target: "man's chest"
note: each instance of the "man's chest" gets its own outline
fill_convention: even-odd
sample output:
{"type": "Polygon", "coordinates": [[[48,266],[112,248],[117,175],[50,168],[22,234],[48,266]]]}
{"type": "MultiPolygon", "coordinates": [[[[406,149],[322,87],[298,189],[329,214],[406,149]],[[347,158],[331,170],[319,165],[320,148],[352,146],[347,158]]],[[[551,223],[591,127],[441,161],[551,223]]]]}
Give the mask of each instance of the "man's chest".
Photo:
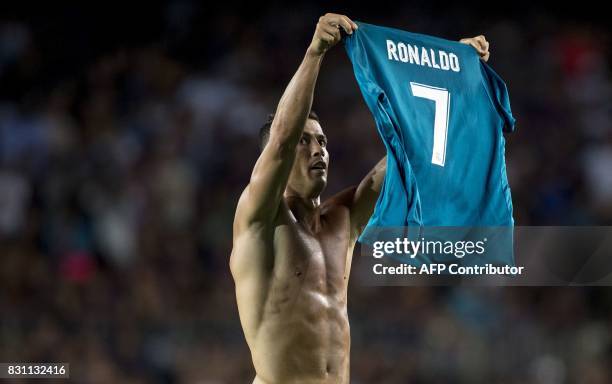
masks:
{"type": "Polygon", "coordinates": [[[344,289],[347,280],[354,243],[350,237],[350,224],[348,212],[337,211],[321,217],[320,229],[314,233],[296,220],[289,212],[283,213],[274,229],[273,240],[275,259],[274,273],[278,278],[280,274],[300,278],[306,284],[326,285],[333,289],[344,289]]]}

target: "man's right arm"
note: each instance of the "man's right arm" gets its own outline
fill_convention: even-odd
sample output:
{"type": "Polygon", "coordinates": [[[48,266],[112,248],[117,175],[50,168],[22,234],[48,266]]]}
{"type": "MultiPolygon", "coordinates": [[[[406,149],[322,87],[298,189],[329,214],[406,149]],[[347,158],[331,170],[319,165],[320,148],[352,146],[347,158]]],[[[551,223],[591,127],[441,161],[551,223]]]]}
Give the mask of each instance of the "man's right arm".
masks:
{"type": "Polygon", "coordinates": [[[269,139],[254,167],[249,184],[243,193],[238,204],[235,223],[235,231],[258,222],[264,223],[273,220],[277,213],[295,157],[296,149],[312,105],[314,90],[321,62],[326,51],[341,40],[340,27],[350,34],[358,26],[345,16],[334,14],[327,14],[320,18],[311,43],[300,66],[288,85],[278,104],[274,119],[271,125],[269,139]]]}

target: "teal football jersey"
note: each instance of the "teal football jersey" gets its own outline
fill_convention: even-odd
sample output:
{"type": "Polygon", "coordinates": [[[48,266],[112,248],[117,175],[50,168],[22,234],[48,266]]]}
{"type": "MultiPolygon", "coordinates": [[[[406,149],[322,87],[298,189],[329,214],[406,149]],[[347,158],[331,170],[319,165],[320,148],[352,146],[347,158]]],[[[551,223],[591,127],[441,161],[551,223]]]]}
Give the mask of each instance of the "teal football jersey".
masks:
{"type": "Polygon", "coordinates": [[[367,227],[430,226],[513,226],[511,195],[505,168],[505,143],[503,132],[513,132],[515,120],[511,112],[506,84],[488,65],[481,60],[473,47],[454,41],[358,22],[360,28],[343,40],[363,96],[375,119],[378,131],[387,149],[387,173],[375,210],[367,227]]]}

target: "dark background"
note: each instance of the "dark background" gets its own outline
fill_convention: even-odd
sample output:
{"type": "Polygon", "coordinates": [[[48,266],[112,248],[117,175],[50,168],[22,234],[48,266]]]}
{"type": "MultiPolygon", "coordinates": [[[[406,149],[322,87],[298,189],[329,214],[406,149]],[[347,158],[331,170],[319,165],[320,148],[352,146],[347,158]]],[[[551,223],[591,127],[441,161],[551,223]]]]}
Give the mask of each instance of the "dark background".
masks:
{"type": "MultiPolygon", "coordinates": [[[[69,362],[74,383],[251,383],[254,373],[238,319],[233,287],[228,267],[233,210],[258,154],[257,132],[299,64],[319,16],[327,12],[344,13],[357,20],[453,39],[485,33],[491,44],[491,64],[507,83],[518,130],[507,137],[506,157],[517,225],[612,225],[612,61],[608,14],[590,2],[548,5],[522,1],[511,4],[416,2],[331,5],[327,2],[211,5],[184,0],[130,5],[0,5],[0,362],[69,362]]],[[[354,275],[348,292],[352,339],[351,383],[567,383],[602,384],[612,382],[612,291],[608,288],[365,288],[354,275]]],[[[314,107],[330,140],[330,180],[325,197],[359,181],[384,154],[372,117],[363,102],[342,46],[329,51],[320,73],[314,107]]]]}

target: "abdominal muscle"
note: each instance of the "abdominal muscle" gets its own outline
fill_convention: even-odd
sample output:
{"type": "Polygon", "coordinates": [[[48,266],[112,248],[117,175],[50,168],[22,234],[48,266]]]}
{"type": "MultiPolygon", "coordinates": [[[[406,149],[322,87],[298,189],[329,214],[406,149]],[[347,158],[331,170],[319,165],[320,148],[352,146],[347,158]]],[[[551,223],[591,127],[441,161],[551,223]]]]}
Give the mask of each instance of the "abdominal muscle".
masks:
{"type": "Polygon", "coordinates": [[[292,301],[282,297],[290,289],[278,293],[280,297],[269,297],[259,328],[251,345],[252,356],[257,374],[254,383],[271,384],[281,383],[285,384],[298,383],[308,384],[331,383],[340,384],[348,382],[350,335],[346,304],[345,294],[338,297],[324,293],[314,287],[304,284],[296,291],[297,295],[292,301]],[[279,306],[275,303],[279,298],[284,304],[279,306]]]}

